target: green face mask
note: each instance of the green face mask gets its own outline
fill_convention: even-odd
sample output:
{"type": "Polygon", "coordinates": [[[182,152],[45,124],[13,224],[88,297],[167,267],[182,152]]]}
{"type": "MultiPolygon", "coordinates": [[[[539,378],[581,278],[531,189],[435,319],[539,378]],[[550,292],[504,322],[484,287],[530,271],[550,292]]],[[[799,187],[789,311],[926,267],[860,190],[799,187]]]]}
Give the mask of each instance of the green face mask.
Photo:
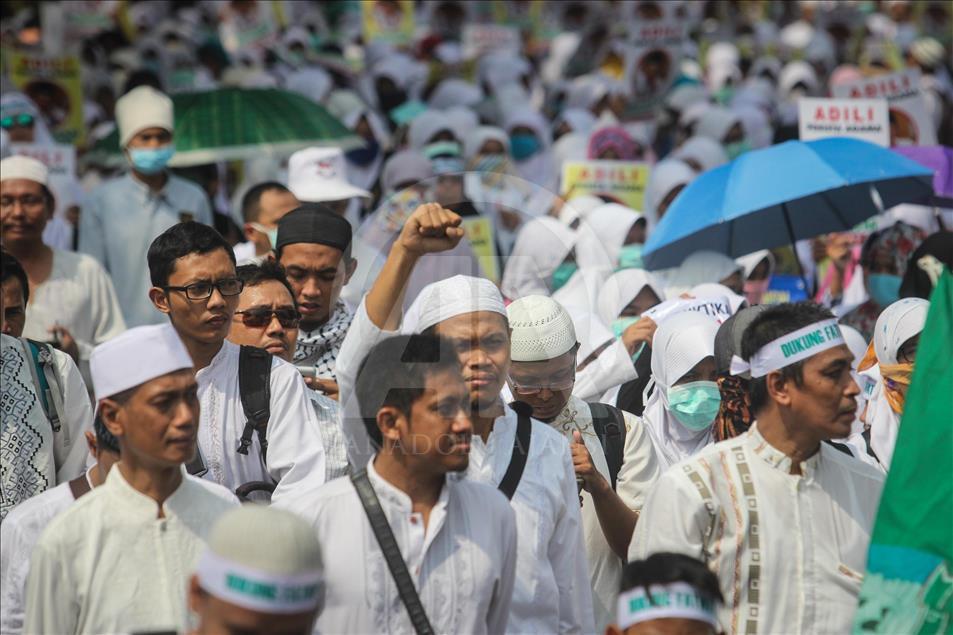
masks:
{"type": "Polygon", "coordinates": [[[724,148],[729,160],[733,160],[742,154],[752,149],[750,143],[747,139],[742,141],[726,144],[724,148]]]}
{"type": "Polygon", "coordinates": [[[628,327],[637,322],[640,318],[640,316],[622,316],[613,321],[612,326],[613,333],[617,338],[621,338],[623,333],[628,327]]]}
{"type": "Polygon", "coordinates": [[[616,271],[624,269],[639,269],[643,268],[642,253],[644,244],[635,243],[633,244],[624,245],[620,251],[616,271]]]}
{"type": "Polygon", "coordinates": [[[577,264],[573,262],[562,262],[556,269],[552,275],[553,292],[564,286],[578,269],[577,264]]]}
{"type": "Polygon", "coordinates": [[[668,390],[667,397],[669,403],[668,409],[685,428],[694,431],[702,431],[711,425],[720,408],[721,397],[717,383],[708,381],[697,381],[682,385],[674,386],[668,390]]]}

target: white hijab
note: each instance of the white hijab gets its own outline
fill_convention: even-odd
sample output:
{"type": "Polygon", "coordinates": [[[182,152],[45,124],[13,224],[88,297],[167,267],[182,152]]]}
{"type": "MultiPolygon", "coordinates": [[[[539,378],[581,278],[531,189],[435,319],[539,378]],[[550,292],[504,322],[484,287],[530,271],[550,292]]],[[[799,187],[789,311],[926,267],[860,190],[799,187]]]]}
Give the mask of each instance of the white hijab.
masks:
{"type": "Polygon", "coordinates": [[[548,123],[540,113],[529,107],[524,107],[513,112],[506,121],[505,128],[508,133],[512,133],[513,129],[517,127],[526,127],[533,131],[540,142],[540,150],[532,156],[522,161],[516,161],[517,171],[521,177],[539,186],[554,190],[558,179],[557,168],[552,154],[550,129],[548,123]]]}
{"type": "Polygon", "coordinates": [[[469,161],[475,158],[480,152],[481,147],[488,141],[493,140],[500,142],[503,146],[505,154],[509,155],[509,139],[505,131],[499,127],[489,126],[478,126],[467,133],[464,138],[463,143],[464,158],[469,161]]]}
{"type": "Polygon", "coordinates": [[[674,297],[703,283],[719,283],[733,273],[742,269],[740,265],[727,256],[713,251],[704,250],[695,252],[686,258],[679,267],[672,272],[668,279],[666,294],[674,297]]]}
{"type": "Polygon", "coordinates": [[[412,120],[408,132],[408,142],[410,149],[421,151],[430,141],[434,136],[443,131],[454,133],[454,126],[452,121],[445,112],[431,109],[412,120]]]}
{"type": "Polygon", "coordinates": [[[574,247],[577,239],[576,233],[552,217],[542,216],[531,219],[525,223],[519,232],[513,250],[506,263],[501,285],[501,290],[504,296],[513,300],[529,295],[543,295],[548,297],[551,293],[551,279],[554,272],[574,247]]]}
{"type": "Polygon", "coordinates": [[[650,174],[646,188],[644,200],[645,206],[645,213],[650,231],[659,221],[657,210],[659,205],[674,188],[690,183],[698,174],[687,164],[677,159],[666,159],[654,165],[650,174]]]}
{"type": "MultiPolygon", "coordinates": [[[[642,219],[642,214],[628,207],[615,203],[606,203],[593,209],[587,214],[582,222],[590,228],[607,254],[612,265],[615,266],[618,262],[619,254],[628,233],[637,220],[642,219]]],[[[593,248],[588,243],[585,248],[593,248]]]]}
{"type": "Polygon", "coordinates": [[[708,137],[696,135],[687,140],[672,153],[672,158],[684,161],[690,159],[699,164],[704,172],[720,166],[728,162],[728,158],[721,144],[717,141],[708,137]]]}
{"type": "Polygon", "coordinates": [[[643,289],[647,287],[663,302],[666,298],[664,291],[662,287],[651,273],[640,269],[624,269],[614,273],[605,281],[598,297],[598,312],[601,319],[607,326],[611,326],[621,313],[643,289]]]}
{"type": "Polygon", "coordinates": [[[685,312],[674,316],[660,324],[653,337],[651,363],[653,378],[647,387],[646,392],[654,386],[651,394],[645,402],[643,421],[652,438],[663,471],[674,464],[695,454],[713,440],[710,427],[700,431],[686,429],[668,409],[668,392],[674,384],[704,358],[714,355],[714,341],[719,325],[710,318],[698,312],[685,312]]]}
{"type": "Polygon", "coordinates": [[[554,121],[553,126],[554,130],[558,128],[562,123],[566,123],[570,127],[572,132],[585,135],[589,135],[596,123],[596,118],[589,110],[580,108],[568,108],[558,115],[554,121]]]}
{"type": "MultiPolygon", "coordinates": [[[[930,303],[926,300],[918,298],[904,298],[890,305],[878,317],[874,331],[873,348],[879,364],[891,365],[899,363],[897,357],[900,349],[905,342],[921,332],[924,327],[930,303]]],[[[870,445],[884,467],[889,468],[900,424],[900,416],[892,410],[884,392],[884,380],[881,376],[868,403],[866,420],[870,426],[870,445]]]]}

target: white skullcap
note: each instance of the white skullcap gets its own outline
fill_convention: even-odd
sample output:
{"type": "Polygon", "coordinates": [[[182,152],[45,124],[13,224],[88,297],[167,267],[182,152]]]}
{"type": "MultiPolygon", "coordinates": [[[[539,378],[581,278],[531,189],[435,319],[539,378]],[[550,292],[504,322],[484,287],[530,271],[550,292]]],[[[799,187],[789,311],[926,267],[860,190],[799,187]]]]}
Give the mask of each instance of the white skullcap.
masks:
{"type": "Polygon", "coordinates": [[[115,108],[115,116],[120,135],[120,147],[125,148],[129,141],[139,132],[147,128],[156,127],[174,132],[174,121],[173,102],[167,95],[149,86],[140,86],[125,94],[116,101],[115,108]]]}
{"type": "Polygon", "coordinates": [[[945,55],[945,51],[943,45],[938,41],[930,36],[916,40],[910,47],[910,52],[914,59],[919,63],[932,68],[942,63],[945,55]]]}
{"type": "Polygon", "coordinates": [[[555,358],[572,350],[577,341],[573,322],[568,312],[557,302],[549,297],[538,295],[531,295],[520,298],[509,305],[507,311],[511,331],[511,360],[519,362],[533,362],[544,361],[555,358]]]}
{"type": "Polygon", "coordinates": [[[0,161],[0,180],[24,179],[39,183],[44,186],[48,186],[48,168],[40,161],[31,157],[20,155],[14,155],[0,161]]]}
{"type": "Polygon", "coordinates": [[[196,570],[199,585],[212,596],[236,606],[267,614],[292,614],[313,611],[320,606],[323,596],[323,568],[320,544],[311,525],[290,512],[261,505],[246,505],[233,508],[222,515],[212,528],[208,540],[208,548],[200,558],[196,570]],[[262,537],[267,537],[268,547],[262,548],[262,537]]]}
{"type": "Polygon", "coordinates": [[[173,327],[169,324],[135,327],[97,346],[90,355],[89,364],[97,403],[101,400],[138,386],[150,380],[178,370],[194,367],[188,352],[173,327]]]}
{"type": "Polygon", "coordinates": [[[462,275],[458,275],[430,284],[423,288],[405,314],[402,329],[403,334],[419,333],[434,325],[459,315],[482,311],[494,312],[506,317],[507,314],[502,295],[497,287],[488,279],[462,275]]]}

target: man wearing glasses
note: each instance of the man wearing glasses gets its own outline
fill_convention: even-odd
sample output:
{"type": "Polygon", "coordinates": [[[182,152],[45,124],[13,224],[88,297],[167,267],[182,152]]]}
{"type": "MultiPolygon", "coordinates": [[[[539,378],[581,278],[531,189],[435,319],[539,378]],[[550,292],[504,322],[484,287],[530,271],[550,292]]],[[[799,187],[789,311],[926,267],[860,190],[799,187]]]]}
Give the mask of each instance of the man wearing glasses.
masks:
{"type": "MultiPolygon", "coordinates": [[[[227,339],[234,344],[258,347],[279,358],[291,363],[295,351],[300,319],[292,289],[286,277],[282,266],[271,260],[266,260],[259,264],[248,264],[237,267],[237,276],[244,284],[227,339]]],[[[326,455],[326,467],[325,478],[329,481],[347,473],[348,466],[343,434],[341,427],[337,402],[312,389],[309,393],[319,424],[326,455]]]]}
{"type": "Polygon", "coordinates": [[[646,492],[659,476],[659,467],[651,440],[640,421],[630,414],[615,410],[614,414],[601,404],[590,404],[571,394],[575,381],[578,344],[572,319],[564,307],[550,297],[531,295],[516,300],[506,308],[510,329],[511,362],[507,383],[515,399],[531,405],[535,416],[568,438],[582,506],[582,524],[592,589],[596,632],[602,632],[614,618],[615,600],[621,579],[623,562],[646,492]],[[610,424],[618,427],[615,442],[608,440],[610,424]]]}
{"type": "Polygon", "coordinates": [[[212,228],[197,222],[186,222],[172,226],[153,241],[147,254],[152,286],[149,296],[154,306],[168,316],[194,362],[201,406],[198,446],[208,479],[232,489],[253,481],[273,481],[277,484],[271,500],[277,500],[291,492],[319,486],[324,482],[325,454],[318,420],[309,401],[308,389],[294,367],[277,357],[272,357],[269,384],[270,415],[267,425],[265,449],[254,435],[246,454],[238,451],[246,421],[239,388],[239,345],[226,341],[243,286],[236,274],[234,253],[226,241],[212,228]]]}

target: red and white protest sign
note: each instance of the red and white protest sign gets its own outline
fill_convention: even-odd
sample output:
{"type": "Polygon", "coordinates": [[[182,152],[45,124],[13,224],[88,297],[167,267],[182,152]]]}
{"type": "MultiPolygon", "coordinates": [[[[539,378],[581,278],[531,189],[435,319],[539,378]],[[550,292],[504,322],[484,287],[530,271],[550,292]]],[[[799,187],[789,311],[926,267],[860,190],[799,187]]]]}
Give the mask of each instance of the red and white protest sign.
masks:
{"type": "Polygon", "coordinates": [[[885,147],[890,146],[890,124],[886,99],[843,99],[803,98],[798,101],[799,115],[799,136],[802,141],[807,141],[830,137],[846,137],[864,140],[885,147]]]}

